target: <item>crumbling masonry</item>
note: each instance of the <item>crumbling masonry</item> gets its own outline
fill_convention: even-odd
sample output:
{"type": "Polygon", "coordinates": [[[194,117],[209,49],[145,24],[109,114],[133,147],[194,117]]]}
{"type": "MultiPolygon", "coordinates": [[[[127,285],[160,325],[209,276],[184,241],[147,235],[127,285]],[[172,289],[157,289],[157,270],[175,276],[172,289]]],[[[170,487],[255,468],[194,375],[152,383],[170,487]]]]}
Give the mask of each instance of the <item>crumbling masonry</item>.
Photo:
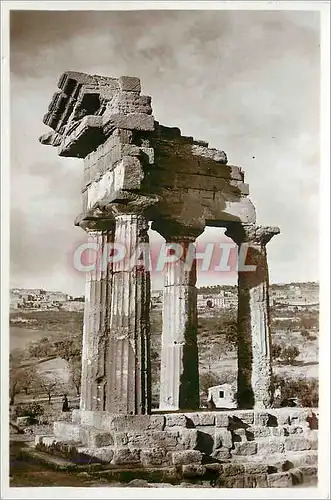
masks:
{"type": "MultiPolygon", "coordinates": [[[[82,188],[83,208],[75,223],[86,231],[90,241],[98,244],[100,248],[112,241],[123,243],[131,251],[148,242],[148,223],[169,242],[182,245],[184,253],[208,225],[226,229],[226,233],[239,246],[248,245],[247,263],[256,265],[256,272],[238,272],[238,408],[261,410],[271,408],[273,399],[268,291],[268,273],[266,245],[280,230],[276,227],[257,226],[254,206],[248,197],[249,190],[241,168],[228,164],[226,153],[209,147],[207,143],[182,135],[179,129],[162,126],[153,118],[150,97],[141,94],[140,79],[132,77],[111,78],[66,71],[60,81],[43,122],[54,130],[40,138],[41,143],[58,147],[59,156],[84,159],[84,179],[82,188]]],[[[151,380],[149,350],[150,272],[138,265],[129,270],[119,263],[89,272],[86,284],[82,366],[82,385],[79,423],[98,426],[97,421],[112,415],[137,416],[151,414],[151,380]]],[[[188,270],[180,260],[165,269],[164,288],[160,391],[160,410],[164,412],[199,410],[196,287],[196,269],[194,265],[188,270]]]]}

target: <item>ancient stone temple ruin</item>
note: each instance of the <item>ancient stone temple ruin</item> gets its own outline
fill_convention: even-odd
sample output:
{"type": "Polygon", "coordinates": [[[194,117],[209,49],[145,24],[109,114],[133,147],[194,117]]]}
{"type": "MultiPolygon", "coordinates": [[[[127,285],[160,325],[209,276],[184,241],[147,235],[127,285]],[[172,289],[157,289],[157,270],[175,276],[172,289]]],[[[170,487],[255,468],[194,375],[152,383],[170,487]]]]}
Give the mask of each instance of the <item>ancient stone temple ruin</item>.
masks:
{"type": "MultiPolygon", "coordinates": [[[[150,299],[150,272],[143,265],[125,266],[123,260],[96,267],[89,272],[86,283],[82,368],[81,410],[74,412],[73,422],[56,422],[55,436],[79,442],[84,452],[114,464],[128,463],[159,464],[201,464],[202,454],[229,459],[233,450],[240,456],[258,454],[258,444],[243,437],[240,448],[234,446],[235,438],[229,426],[236,419],[243,423],[242,432],[250,424],[260,429],[260,436],[270,436],[268,422],[278,420],[268,412],[273,402],[270,326],[269,322],[267,244],[280,229],[257,225],[254,206],[248,197],[249,191],[242,169],[229,163],[225,152],[208,147],[208,143],[181,135],[180,129],[163,126],[152,115],[151,98],[141,94],[140,79],[133,77],[112,78],[67,71],[61,78],[43,122],[53,130],[40,138],[41,143],[57,147],[59,156],[83,159],[82,211],[74,223],[87,232],[89,242],[102,253],[112,243],[123,243],[129,254],[148,243],[148,226],[161,234],[167,243],[181,245],[182,257],[164,270],[163,321],[160,382],[160,409],[156,412],[151,411],[150,329],[149,319],[150,299]],[[242,413],[200,412],[199,405],[196,287],[196,265],[186,266],[184,258],[206,226],[226,228],[226,233],[240,248],[247,246],[247,264],[256,266],[255,272],[238,272],[238,407],[242,413]],[[192,454],[185,460],[183,452],[192,454]]],[[[276,453],[286,452],[284,442],[278,438],[280,446],[272,444],[276,453]]],[[[291,425],[287,414],[279,425],[291,425]]]]}

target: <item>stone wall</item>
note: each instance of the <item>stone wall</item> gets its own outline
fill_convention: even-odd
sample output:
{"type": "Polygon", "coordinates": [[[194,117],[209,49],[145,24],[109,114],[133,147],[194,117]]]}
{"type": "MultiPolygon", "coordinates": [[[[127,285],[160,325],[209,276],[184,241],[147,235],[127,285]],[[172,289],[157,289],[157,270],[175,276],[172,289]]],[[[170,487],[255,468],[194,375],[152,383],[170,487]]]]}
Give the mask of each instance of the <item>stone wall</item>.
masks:
{"type": "Polygon", "coordinates": [[[130,415],[113,415],[101,412],[74,411],[72,422],[62,421],[54,423],[54,437],[37,437],[37,445],[42,448],[67,445],[71,443],[75,450],[75,454],[82,457],[90,457],[103,463],[118,467],[128,466],[147,467],[175,467],[182,477],[208,477],[212,470],[225,480],[223,486],[232,487],[248,487],[247,482],[251,481],[253,486],[276,487],[291,486],[305,474],[311,477],[317,475],[318,419],[318,411],[310,409],[292,409],[287,408],[264,411],[234,410],[218,412],[195,412],[129,416],[130,415]]]}

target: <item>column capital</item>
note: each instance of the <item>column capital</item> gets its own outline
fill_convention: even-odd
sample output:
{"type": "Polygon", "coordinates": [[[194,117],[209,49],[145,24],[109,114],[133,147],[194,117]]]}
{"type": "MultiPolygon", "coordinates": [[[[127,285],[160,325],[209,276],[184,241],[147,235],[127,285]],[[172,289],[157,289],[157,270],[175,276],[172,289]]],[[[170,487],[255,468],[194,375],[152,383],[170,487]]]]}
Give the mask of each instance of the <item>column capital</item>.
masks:
{"type": "Polygon", "coordinates": [[[117,198],[110,201],[107,208],[115,217],[118,215],[139,215],[144,216],[149,219],[148,213],[160,200],[159,196],[152,194],[148,194],[146,195],[125,191],[124,190],[119,192],[117,198]]]}
{"type": "Polygon", "coordinates": [[[204,226],[200,225],[193,226],[184,224],[173,219],[160,219],[152,222],[151,228],[156,231],[165,238],[167,242],[178,242],[187,241],[194,242],[198,236],[202,234],[204,230],[204,226]]]}
{"type": "Polygon", "coordinates": [[[265,226],[253,224],[249,224],[229,223],[225,232],[226,236],[230,237],[237,245],[244,243],[258,244],[264,246],[270,241],[273,236],[280,233],[280,229],[275,226],[265,226]]]}
{"type": "Polygon", "coordinates": [[[84,215],[80,214],[75,220],[75,226],[78,226],[88,233],[95,231],[98,232],[108,231],[109,232],[115,232],[115,219],[84,219],[84,215]]]}

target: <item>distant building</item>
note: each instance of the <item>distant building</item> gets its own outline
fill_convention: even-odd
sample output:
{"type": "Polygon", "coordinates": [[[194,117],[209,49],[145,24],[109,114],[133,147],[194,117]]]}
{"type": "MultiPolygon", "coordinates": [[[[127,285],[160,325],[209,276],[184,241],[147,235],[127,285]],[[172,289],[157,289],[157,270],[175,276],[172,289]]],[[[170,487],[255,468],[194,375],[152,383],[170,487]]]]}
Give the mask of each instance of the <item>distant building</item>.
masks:
{"type": "Polygon", "coordinates": [[[226,408],[233,409],[237,407],[235,400],[235,389],[233,385],[228,383],[225,383],[220,385],[211,387],[208,390],[208,400],[212,399],[217,408],[226,408]]]}
{"type": "Polygon", "coordinates": [[[197,304],[198,310],[209,309],[221,310],[222,309],[236,309],[238,301],[237,294],[238,293],[234,293],[225,291],[221,291],[221,292],[213,294],[214,293],[204,294],[198,294],[197,299],[197,304]]]}
{"type": "Polygon", "coordinates": [[[43,289],[22,289],[17,288],[10,290],[10,309],[27,309],[31,310],[36,309],[44,310],[51,309],[57,309],[61,304],[68,300],[68,296],[66,293],[55,291],[47,291],[43,289]]]}

